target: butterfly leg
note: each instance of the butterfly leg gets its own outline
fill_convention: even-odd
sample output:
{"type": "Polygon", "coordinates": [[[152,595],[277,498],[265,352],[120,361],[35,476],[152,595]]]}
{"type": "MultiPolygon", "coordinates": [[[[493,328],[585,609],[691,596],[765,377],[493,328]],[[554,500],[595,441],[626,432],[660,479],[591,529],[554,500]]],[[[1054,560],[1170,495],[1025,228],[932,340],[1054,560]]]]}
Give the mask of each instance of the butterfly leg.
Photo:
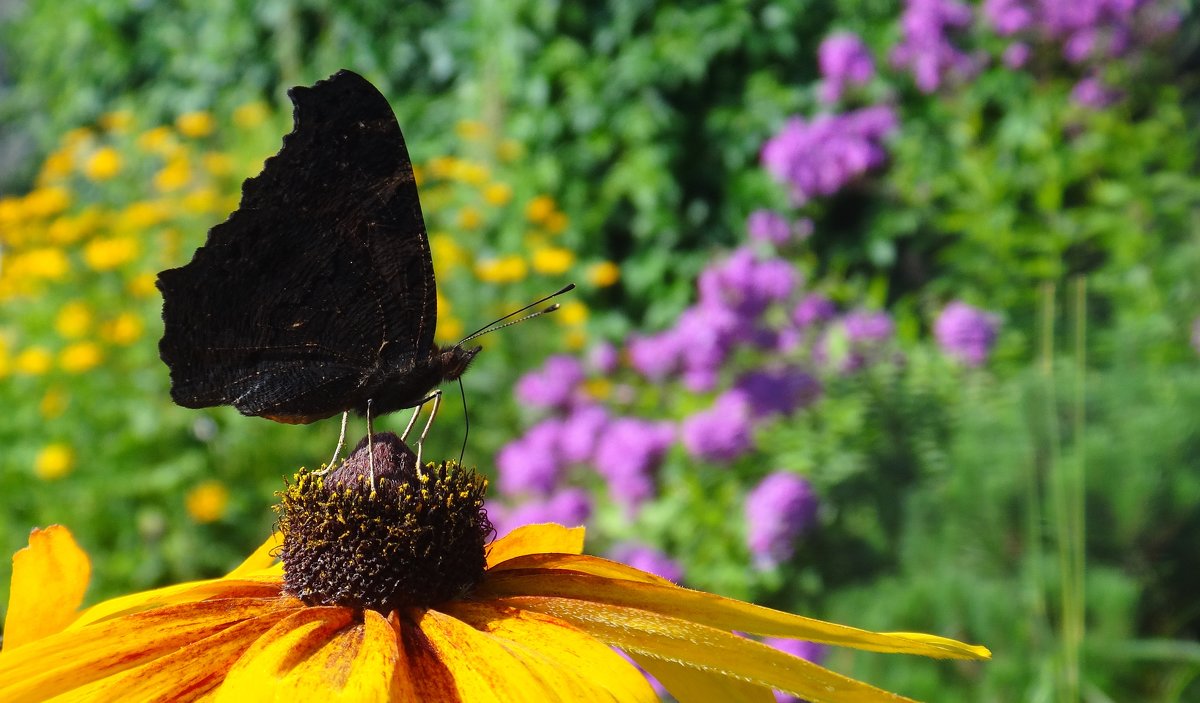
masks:
{"type": "Polygon", "coordinates": [[[400,436],[402,442],[406,441],[412,429],[413,428],[425,402],[429,401],[429,398],[425,398],[416,405],[413,413],[403,432],[400,436]]]}
{"type": "Polygon", "coordinates": [[[442,394],[441,389],[433,391],[427,399],[432,401],[431,413],[418,439],[416,452],[417,456],[417,475],[421,476],[421,459],[423,444],[437,414],[439,407],[442,394]]]}
{"type": "Polygon", "coordinates": [[[349,411],[345,411],[342,416],[339,439],[332,457],[324,469],[313,473],[317,475],[323,475],[334,469],[336,461],[340,453],[344,446],[348,420],[349,415],[349,411]]]}

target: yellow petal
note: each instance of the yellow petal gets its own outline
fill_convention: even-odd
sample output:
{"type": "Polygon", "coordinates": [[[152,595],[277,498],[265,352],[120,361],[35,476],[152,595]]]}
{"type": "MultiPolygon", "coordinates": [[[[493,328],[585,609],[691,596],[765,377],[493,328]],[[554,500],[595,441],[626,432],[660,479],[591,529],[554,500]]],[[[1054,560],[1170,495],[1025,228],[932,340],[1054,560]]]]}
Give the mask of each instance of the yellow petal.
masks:
{"type": "Polygon", "coordinates": [[[991,657],[987,648],[932,635],[904,633],[878,633],[787,613],[690,589],[606,578],[562,571],[526,570],[498,570],[479,585],[476,592],[480,597],[520,596],[527,595],[564,597],[631,607],[705,624],[726,631],[736,630],[760,635],[800,639],[872,651],[913,654],[937,658],[984,659],[991,657]]]}
{"type": "Polygon", "coordinates": [[[474,703],[520,700],[554,702],[599,701],[616,700],[611,693],[589,677],[574,670],[564,669],[523,640],[512,640],[479,630],[453,617],[433,610],[423,612],[414,624],[404,626],[404,647],[413,662],[413,675],[418,700],[439,701],[460,701],[474,703]]]}
{"type": "Polygon", "coordinates": [[[675,583],[622,563],[588,555],[570,554],[528,554],[510,559],[488,570],[490,573],[516,569],[538,569],[570,571],[617,579],[623,579],[661,585],[665,587],[678,587],[675,583]]]}
{"type": "Polygon", "coordinates": [[[632,653],[630,657],[652,675],[681,703],[776,703],[771,689],[727,677],[717,677],[708,672],[688,667],[678,663],[632,653]]]}
{"type": "Polygon", "coordinates": [[[737,636],[727,631],[636,608],[583,602],[568,598],[511,598],[499,602],[555,616],[574,624],[601,640],[635,655],[657,658],[685,665],[707,674],[715,687],[720,679],[731,677],[798,696],[814,703],[874,703],[880,701],[907,701],[911,700],[841,675],[756,641],[737,636]]]}
{"type": "Polygon", "coordinates": [[[67,528],[54,524],[44,530],[35,529],[31,532],[28,546],[14,554],[10,597],[4,627],[3,650],[8,652],[15,648],[61,631],[77,616],[90,575],[90,562],[85,552],[80,548],[67,528]]]}
{"type": "Polygon", "coordinates": [[[169,605],[220,598],[229,599],[237,598],[268,599],[279,597],[283,580],[276,575],[240,579],[217,579],[189,582],[114,598],[86,609],[67,629],[75,630],[112,617],[128,615],[169,605]]]}
{"type": "Polygon", "coordinates": [[[480,630],[512,642],[535,652],[547,661],[548,665],[562,671],[584,672],[589,679],[604,689],[615,701],[658,701],[658,697],[644,676],[609,647],[593,637],[563,621],[540,614],[483,603],[460,602],[447,605],[443,611],[480,630]]]}
{"type": "Polygon", "coordinates": [[[529,554],[544,553],[557,553],[578,554],[582,553],[585,530],[581,527],[569,528],[553,523],[521,526],[489,545],[487,559],[488,569],[509,559],[529,554]]]}
{"type": "Polygon", "coordinates": [[[282,533],[276,531],[259,547],[237,567],[227,574],[226,578],[237,578],[249,575],[255,572],[270,569],[277,564],[278,558],[276,554],[282,545],[282,533]]]}
{"type": "MultiPolygon", "coordinates": [[[[243,621],[262,618],[263,630],[289,610],[290,600],[273,598],[269,599],[220,599],[176,605],[109,620],[79,629],[70,629],[0,654],[0,681],[5,683],[2,700],[6,703],[43,700],[125,671],[170,654],[183,647],[221,632],[243,621]]],[[[209,662],[202,653],[192,658],[192,665],[197,667],[216,666],[220,662],[209,662]]]]}
{"type": "Polygon", "coordinates": [[[247,651],[231,671],[215,697],[216,701],[255,702],[310,700],[335,701],[388,701],[398,657],[397,637],[393,627],[374,611],[364,611],[361,622],[356,621],[354,609],[340,607],[307,607],[282,620],[247,651]]]}
{"type": "Polygon", "coordinates": [[[153,661],[70,692],[71,699],[93,703],[135,701],[188,701],[212,690],[219,684],[233,665],[261,634],[275,624],[280,615],[273,614],[239,622],[218,633],[193,642],[153,661]]]}

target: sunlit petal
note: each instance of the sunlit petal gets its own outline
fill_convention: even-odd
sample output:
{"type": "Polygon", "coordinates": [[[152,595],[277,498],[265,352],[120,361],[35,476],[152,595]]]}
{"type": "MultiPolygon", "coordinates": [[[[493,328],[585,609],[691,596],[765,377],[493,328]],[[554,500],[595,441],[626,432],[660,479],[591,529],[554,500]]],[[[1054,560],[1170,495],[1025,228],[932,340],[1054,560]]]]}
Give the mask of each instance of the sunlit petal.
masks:
{"type": "Polygon", "coordinates": [[[86,610],[66,629],[75,630],[105,619],[144,611],[164,606],[215,598],[240,598],[267,599],[279,596],[281,589],[281,579],[277,576],[240,579],[218,579],[190,582],[106,600],[86,610]]]}
{"type": "MultiPolygon", "coordinates": [[[[243,621],[258,619],[264,630],[285,613],[289,600],[272,597],[268,599],[220,599],[176,605],[105,621],[85,628],[73,629],[36,641],[0,657],[0,681],[5,682],[4,703],[43,700],[147,663],[219,633],[243,621]]],[[[208,664],[202,656],[193,657],[192,664],[201,668],[208,664]]]]}
{"type": "Polygon", "coordinates": [[[445,612],[483,631],[509,641],[509,648],[520,646],[537,653],[545,661],[544,665],[560,671],[586,672],[591,684],[602,686],[615,701],[657,701],[658,697],[640,672],[610,648],[586,633],[563,621],[543,615],[487,603],[455,602],[443,608],[445,612]]]}
{"type": "Polygon", "coordinates": [[[492,572],[478,589],[480,594],[494,597],[531,595],[552,596],[631,607],[706,624],[722,630],[736,630],[760,635],[793,638],[872,651],[914,654],[937,658],[989,658],[991,653],[985,648],[931,635],[913,635],[905,633],[877,633],[786,613],[694,590],[552,570],[514,570],[492,572]]]}
{"type": "Polygon", "coordinates": [[[830,671],[815,664],[760,643],[716,628],[638,608],[590,603],[570,598],[510,598],[500,602],[562,618],[578,626],[599,639],[633,654],[680,663],[708,673],[715,682],[724,677],[731,677],[800,696],[814,703],[860,703],[910,700],[830,671]]]}
{"type": "Polygon", "coordinates": [[[521,526],[490,544],[488,548],[487,564],[490,568],[512,558],[530,554],[547,553],[555,553],[578,554],[582,553],[585,531],[582,527],[568,528],[552,523],[521,526]]]}
{"type": "Polygon", "coordinates": [[[529,554],[510,559],[490,570],[489,573],[518,569],[549,569],[570,571],[617,579],[622,579],[673,587],[677,586],[673,582],[625,564],[588,555],[568,554],[529,554]]]}
{"type": "Polygon", "coordinates": [[[54,525],[43,530],[35,529],[30,533],[29,545],[14,554],[10,596],[4,627],[3,648],[8,651],[60,631],[75,618],[90,578],[90,560],[64,526],[54,525]]]}
{"type": "Polygon", "coordinates": [[[633,653],[629,656],[652,675],[681,703],[774,703],[775,699],[771,689],[732,678],[714,676],[709,672],[669,661],[633,653]]]}

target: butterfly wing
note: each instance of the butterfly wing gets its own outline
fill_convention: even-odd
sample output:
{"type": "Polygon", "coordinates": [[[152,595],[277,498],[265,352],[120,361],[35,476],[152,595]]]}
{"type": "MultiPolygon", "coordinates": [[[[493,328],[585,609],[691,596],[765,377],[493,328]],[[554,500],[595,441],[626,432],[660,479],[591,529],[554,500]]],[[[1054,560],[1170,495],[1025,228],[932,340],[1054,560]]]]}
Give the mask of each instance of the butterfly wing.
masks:
{"type": "Polygon", "coordinates": [[[157,284],[163,295],[164,332],[159,353],[171,370],[172,398],[185,408],[232,404],[244,413],[292,422],[310,422],[362,404],[363,383],[379,367],[384,347],[390,360],[419,359],[431,354],[436,318],[436,294],[432,263],[409,154],[393,113],[385,98],[365,78],[344,70],[309,88],[291,89],[295,125],[278,154],[267,160],[261,174],[244,182],[241,205],[226,221],[210,229],[206,242],[186,266],[161,272],[157,284]]]}

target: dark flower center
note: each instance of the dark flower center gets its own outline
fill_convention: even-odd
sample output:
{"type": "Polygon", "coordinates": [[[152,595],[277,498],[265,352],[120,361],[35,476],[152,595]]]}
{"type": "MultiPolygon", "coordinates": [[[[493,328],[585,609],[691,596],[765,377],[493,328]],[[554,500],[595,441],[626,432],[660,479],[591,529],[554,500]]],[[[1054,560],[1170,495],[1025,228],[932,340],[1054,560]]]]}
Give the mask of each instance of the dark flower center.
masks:
{"type": "Polygon", "coordinates": [[[386,614],[401,607],[428,607],[464,595],[482,578],[486,565],[485,543],[493,529],[483,509],[487,480],[451,461],[428,465],[418,474],[415,455],[393,432],[373,435],[374,486],[370,480],[371,458],[366,437],[338,469],[322,476],[302,470],[281,494],[279,525],[283,535],[284,590],[311,605],[338,605],[373,609],[386,614]]]}

